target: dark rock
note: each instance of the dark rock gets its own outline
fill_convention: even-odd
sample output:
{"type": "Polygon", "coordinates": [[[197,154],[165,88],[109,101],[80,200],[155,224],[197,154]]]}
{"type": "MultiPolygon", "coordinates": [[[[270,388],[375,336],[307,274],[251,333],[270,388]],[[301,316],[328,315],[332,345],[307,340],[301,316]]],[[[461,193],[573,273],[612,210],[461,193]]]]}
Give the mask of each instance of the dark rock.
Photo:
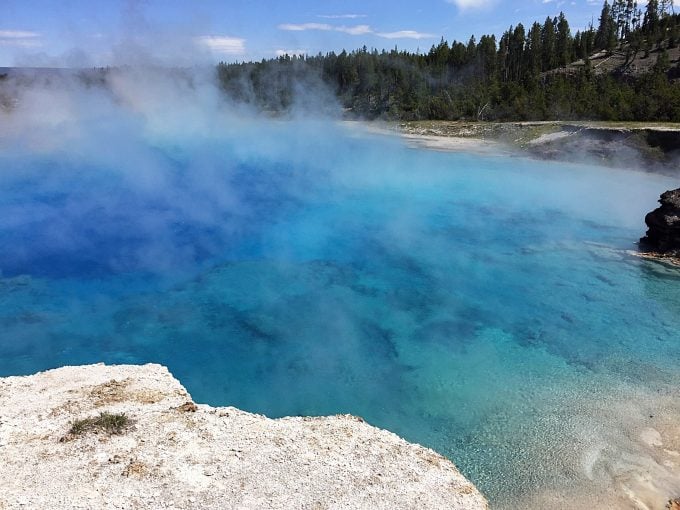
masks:
{"type": "Polygon", "coordinates": [[[646,236],[640,239],[640,248],[644,251],[650,251],[666,257],[680,257],[680,188],[675,190],[667,191],[662,194],[660,199],[661,207],[647,214],[645,219],[648,229],[646,236]]]}
{"type": "Polygon", "coordinates": [[[193,402],[189,401],[176,408],[178,411],[187,413],[191,412],[195,412],[198,410],[198,406],[193,402]]]}

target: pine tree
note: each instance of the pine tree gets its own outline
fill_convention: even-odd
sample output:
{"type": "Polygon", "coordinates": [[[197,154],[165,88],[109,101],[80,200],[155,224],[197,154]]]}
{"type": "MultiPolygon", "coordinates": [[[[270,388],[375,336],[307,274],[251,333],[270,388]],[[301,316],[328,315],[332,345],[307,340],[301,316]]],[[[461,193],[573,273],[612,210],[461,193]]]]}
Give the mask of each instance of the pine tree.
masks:
{"type": "Polygon", "coordinates": [[[657,35],[659,28],[659,5],[658,0],[648,0],[647,6],[645,11],[643,24],[642,26],[643,30],[649,37],[653,39],[657,35]]]}
{"type": "Polygon", "coordinates": [[[542,40],[541,44],[542,48],[542,70],[545,71],[553,69],[556,67],[555,49],[556,38],[555,33],[555,25],[553,20],[549,17],[547,17],[544,23],[541,34],[542,40]]]}
{"type": "Polygon", "coordinates": [[[581,59],[585,58],[586,54],[583,50],[583,46],[581,32],[578,30],[574,36],[573,43],[574,52],[576,59],[581,59]]]}
{"type": "Polygon", "coordinates": [[[585,53],[588,57],[592,53],[595,48],[596,31],[591,23],[586,31],[582,33],[582,43],[585,53]]]}
{"type": "Polygon", "coordinates": [[[474,35],[470,37],[466,50],[466,63],[468,63],[473,62],[476,56],[476,41],[474,35]]]}
{"type": "Polygon", "coordinates": [[[496,40],[494,35],[485,35],[482,36],[478,45],[477,53],[480,69],[480,73],[482,77],[487,83],[495,81],[496,77],[496,40]]]}
{"type": "Polygon", "coordinates": [[[557,22],[556,47],[557,59],[557,65],[561,67],[566,65],[571,62],[572,44],[572,38],[568,22],[563,12],[560,12],[557,22]]]}
{"type": "Polygon", "coordinates": [[[502,82],[506,82],[510,79],[509,74],[509,52],[510,36],[512,29],[510,26],[510,30],[506,31],[501,37],[497,56],[498,67],[500,74],[500,78],[502,82]]]}
{"type": "Polygon", "coordinates": [[[437,69],[442,72],[446,66],[449,58],[449,53],[450,49],[447,40],[446,42],[442,36],[440,43],[436,46],[433,45],[426,57],[426,61],[437,69]]]}
{"type": "Polygon", "coordinates": [[[613,21],[617,40],[619,34],[621,18],[622,4],[622,0],[612,0],[611,11],[611,16],[613,21]]]}
{"type": "Polygon", "coordinates": [[[542,49],[541,26],[538,22],[534,22],[530,30],[527,42],[527,60],[528,72],[533,76],[538,76],[542,69],[542,49]]]}
{"type": "Polygon", "coordinates": [[[511,80],[520,81],[524,79],[524,49],[526,36],[525,35],[525,30],[522,24],[520,22],[512,33],[509,46],[509,54],[510,74],[511,80]]]}
{"type": "Polygon", "coordinates": [[[597,49],[605,49],[610,54],[616,46],[617,39],[616,36],[616,27],[615,22],[612,16],[612,10],[607,0],[605,0],[599,20],[599,25],[596,36],[595,45],[597,49]]]}

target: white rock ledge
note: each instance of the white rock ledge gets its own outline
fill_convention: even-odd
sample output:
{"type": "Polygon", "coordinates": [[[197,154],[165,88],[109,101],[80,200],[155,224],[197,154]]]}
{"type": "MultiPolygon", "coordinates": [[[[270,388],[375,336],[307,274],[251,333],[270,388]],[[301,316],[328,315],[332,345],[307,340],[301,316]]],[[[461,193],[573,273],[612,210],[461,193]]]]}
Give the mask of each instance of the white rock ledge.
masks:
{"type": "Polygon", "coordinates": [[[164,366],[151,364],[142,366],[96,366],[65,367],[25,377],[0,378],[0,509],[145,508],[265,508],[269,509],[386,508],[487,509],[485,498],[448,460],[429,449],[409,443],[390,432],[378,429],[353,416],[270,419],[229,407],[217,408],[199,404],[195,411],[180,408],[192,398],[164,366]],[[98,416],[100,412],[125,413],[134,423],[120,435],[89,432],[63,440],[74,420],[98,416]]]}

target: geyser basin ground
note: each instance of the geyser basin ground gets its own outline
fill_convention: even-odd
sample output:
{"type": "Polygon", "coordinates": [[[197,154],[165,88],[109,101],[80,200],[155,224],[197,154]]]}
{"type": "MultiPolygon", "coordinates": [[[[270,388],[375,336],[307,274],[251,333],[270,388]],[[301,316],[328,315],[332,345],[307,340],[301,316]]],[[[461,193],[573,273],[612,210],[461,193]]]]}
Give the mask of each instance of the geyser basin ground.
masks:
{"type": "Polygon", "coordinates": [[[665,177],[591,167],[406,149],[399,139],[377,137],[329,124],[237,121],[217,129],[175,129],[151,124],[133,116],[111,123],[95,119],[71,126],[49,125],[13,144],[4,143],[0,159],[0,269],[0,376],[24,374],[67,364],[158,362],[167,365],[198,401],[235,407],[272,416],[351,413],[450,457],[498,508],[543,508],[550,502],[569,500],[569,507],[628,507],[634,498],[652,507],[680,493],[676,454],[680,347],[680,273],[626,254],[644,231],[643,215],[654,207],[659,192],[675,184],[665,177]]]}

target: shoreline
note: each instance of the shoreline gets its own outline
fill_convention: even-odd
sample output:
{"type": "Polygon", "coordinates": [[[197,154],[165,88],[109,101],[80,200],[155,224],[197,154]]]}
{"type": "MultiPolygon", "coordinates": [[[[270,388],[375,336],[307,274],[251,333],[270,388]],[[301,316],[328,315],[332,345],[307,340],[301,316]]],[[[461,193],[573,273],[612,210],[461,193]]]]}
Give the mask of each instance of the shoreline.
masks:
{"type": "Polygon", "coordinates": [[[680,124],[583,121],[470,122],[460,121],[422,121],[406,122],[360,121],[342,121],[346,125],[361,125],[370,133],[399,136],[411,147],[447,152],[467,152],[476,154],[526,157],[541,161],[557,161],[581,164],[594,164],[613,168],[642,171],[676,177],[680,175],[680,124]]]}
{"type": "Polygon", "coordinates": [[[396,137],[406,141],[408,146],[412,148],[423,148],[443,152],[465,152],[484,155],[517,155],[518,151],[513,151],[511,147],[504,143],[497,141],[488,141],[481,138],[458,136],[450,136],[409,132],[391,124],[378,121],[342,121],[342,125],[347,126],[351,129],[359,128],[369,133],[383,136],[396,137]]]}
{"type": "Polygon", "coordinates": [[[630,251],[631,254],[639,258],[646,260],[657,262],[676,269],[680,269],[680,258],[671,256],[665,255],[661,253],[654,252],[636,251],[630,251]]]}
{"type": "Polygon", "coordinates": [[[423,148],[443,152],[465,152],[483,155],[489,155],[508,156],[517,155],[517,152],[512,151],[510,147],[502,143],[494,141],[488,141],[477,138],[451,137],[428,135],[421,135],[406,133],[401,135],[407,142],[410,147],[417,148],[423,148]]]}

